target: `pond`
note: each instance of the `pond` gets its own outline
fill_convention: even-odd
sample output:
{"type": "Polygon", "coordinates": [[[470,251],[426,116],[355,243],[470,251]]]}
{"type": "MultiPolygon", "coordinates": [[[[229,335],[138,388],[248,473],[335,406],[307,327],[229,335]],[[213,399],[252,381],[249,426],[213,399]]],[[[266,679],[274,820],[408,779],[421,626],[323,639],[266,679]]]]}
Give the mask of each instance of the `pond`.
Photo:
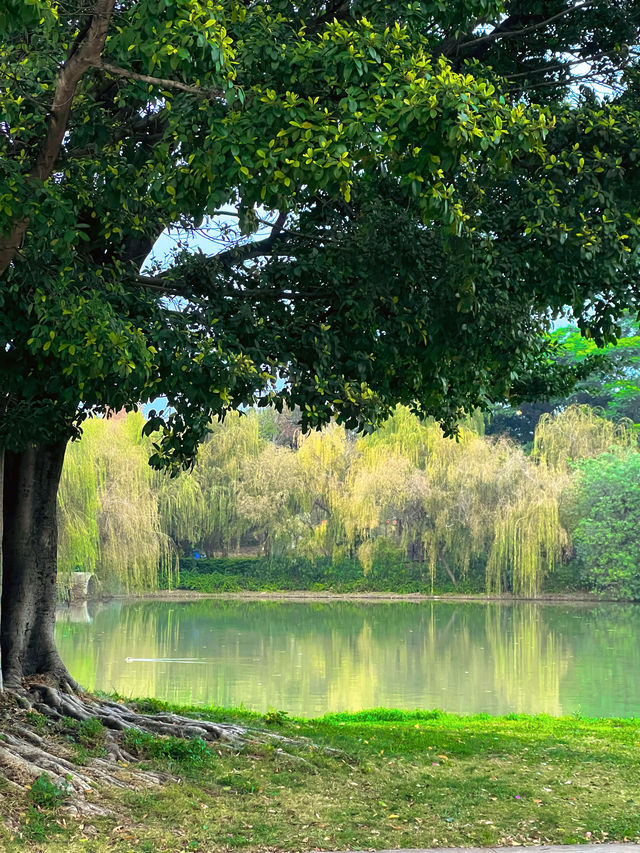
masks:
{"type": "Polygon", "coordinates": [[[60,610],[56,630],[58,649],[74,677],[86,688],[114,692],[130,697],[153,697],[183,704],[237,706],[262,711],[273,708],[304,716],[377,707],[441,709],[453,712],[580,714],[587,716],[640,716],[640,605],[423,601],[401,602],[311,602],[230,600],[161,601],[141,599],[84,605],[60,610]]]}

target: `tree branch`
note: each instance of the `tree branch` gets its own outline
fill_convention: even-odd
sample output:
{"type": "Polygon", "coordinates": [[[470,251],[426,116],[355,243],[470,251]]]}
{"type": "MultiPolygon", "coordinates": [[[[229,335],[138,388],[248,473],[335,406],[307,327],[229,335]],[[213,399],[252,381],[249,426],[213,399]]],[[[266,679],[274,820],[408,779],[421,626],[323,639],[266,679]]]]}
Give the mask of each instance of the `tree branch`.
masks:
{"type": "MultiPolygon", "coordinates": [[[[272,226],[270,237],[273,238],[277,237],[283,230],[288,215],[286,211],[280,211],[275,221],[272,226]]],[[[265,220],[258,220],[263,222],[265,220]]]]}
{"type": "Polygon", "coordinates": [[[569,6],[560,12],[541,20],[539,15],[521,14],[508,17],[494,28],[491,32],[467,41],[463,41],[459,38],[445,40],[435,52],[436,56],[443,55],[449,58],[459,57],[466,58],[481,58],[490,48],[496,40],[507,38],[515,38],[527,35],[548,25],[575,11],[587,8],[591,5],[590,0],[583,1],[569,6]],[[522,22],[533,19],[535,21],[522,27],[517,26],[522,22]]]}
{"type": "MultiPolygon", "coordinates": [[[[78,83],[86,71],[97,63],[104,46],[115,0],[96,0],[91,20],[83,43],[77,47],[62,68],[58,76],[45,139],[35,163],[29,174],[30,178],[43,182],[51,176],[67,127],[78,83]]],[[[7,269],[23,241],[29,221],[26,217],[16,222],[10,234],[0,238],[0,276],[7,269]]]]}
{"type": "MultiPolygon", "coordinates": [[[[505,80],[510,81],[520,78],[526,78],[530,79],[534,75],[548,71],[569,69],[579,65],[591,63],[603,58],[608,57],[611,52],[611,48],[605,50],[601,50],[590,54],[586,53],[582,56],[576,55],[577,51],[563,51],[564,55],[576,57],[573,60],[564,62],[559,59],[557,62],[522,72],[505,75],[505,80]]],[[[579,78],[571,78],[572,84],[575,79],[583,79],[589,76],[597,75],[598,71],[595,68],[579,78]]],[[[625,68],[631,60],[631,55],[628,60],[620,61],[619,68],[625,68]]]]}
{"type": "Polygon", "coordinates": [[[231,247],[212,256],[210,260],[227,265],[235,264],[276,253],[281,248],[278,244],[283,242],[280,236],[280,232],[274,229],[268,238],[258,241],[249,242],[231,247]]]}
{"type": "MultiPolygon", "coordinates": [[[[161,277],[140,275],[135,279],[139,285],[159,294],[159,297],[168,298],[178,297],[185,302],[203,306],[212,294],[204,289],[196,293],[194,287],[189,290],[180,287],[179,283],[166,281],[161,277]]],[[[290,303],[293,299],[314,299],[319,296],[317,292],[289,288],[276,291],[258,287],[253,288],[243,287],[235,287],[220,291],[216,290],[215,297],[231,298],[236,301],[241,297],[268,297],[271,302],[285,300],[290,303]]],[[[188,312],[178,312],[186,316],[188,312]]]]}
{"type": "Polygon", "coordinates": [[[174,89],[205,98],[219,98],[224,96],[223,90],[219,89],[205,89],[178,81],[166,78],[161,78],[139,73],[111,63],[98,60],[95,64],[98,68],[111,74],[120,77],[146,83],[168,89],[174,89]]]}
{"type": "Polygon", "coordinates": [[[167,296],[172,295],[186,296],[185,291],[180,288],[179,284],[169,281],[160,276],[150,276],[138,275],[135,279],[139,285],[167,296]]]}

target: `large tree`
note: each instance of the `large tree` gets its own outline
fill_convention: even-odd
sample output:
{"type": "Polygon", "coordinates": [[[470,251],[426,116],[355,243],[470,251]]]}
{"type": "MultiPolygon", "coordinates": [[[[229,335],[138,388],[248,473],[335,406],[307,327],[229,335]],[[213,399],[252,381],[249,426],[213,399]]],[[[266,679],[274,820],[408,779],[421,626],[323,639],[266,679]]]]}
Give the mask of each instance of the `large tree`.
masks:
{"type": "Polygon", "coordinates": [[[39,675],[74,688],[53,642],[56,560],[55,495],[65,447],[85,418],[165,395],[168,405],[149,419],[148,430],[158,432],[156,465],[188,465],[213,416],[256,400],[300,407],[305,428],[337,418],[354,427],[374,423],[400,401],[453,427],[463,410],[555,390],[567,377],[551,367],[545,331],[551,313],[571,308],[597,341],[615,338],[617,313],[634,304],[638,248],[637,83],[635,59],[640,13],[639,0],[400,2],[237,2],[233,0],[34,0],[0,4],[0,52],[0,444],[5,457],[1,662],[7,685],[17,689],[27,676],[39,675]],[[212,253],[184,249],[150,272],[143,263],[166,229],[212,241],[212,253]]]}

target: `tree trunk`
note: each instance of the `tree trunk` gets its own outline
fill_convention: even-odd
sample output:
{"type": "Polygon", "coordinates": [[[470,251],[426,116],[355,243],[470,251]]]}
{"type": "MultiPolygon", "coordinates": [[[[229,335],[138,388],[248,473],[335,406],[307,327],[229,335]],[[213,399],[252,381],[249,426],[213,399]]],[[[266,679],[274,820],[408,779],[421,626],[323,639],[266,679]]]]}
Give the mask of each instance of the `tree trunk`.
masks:
{"type": "Polygon", "coordinates": [[[425,560],[425,550],[422,538],[419,534],[416,538],[411,540],[408,545],[408,557],[411,562],[423,563],[425,560]]]}
{"type": "Polygon", "coordinates": [[[24,678],[40,674],[48,675],[54,683],[72,685],[72,681],[57,652],[54,638],[57,562],[57,532],[56,499],[66,446],[65,440],[53,444],[30,447],[22,452],[5,452],[4,491],[4,532],[2,548],[3,564],[1,641],[2,663],[5,687],[20,689],[24,678]]]}
{"type": "MultiPolygon", "coordinates": [[[[4,472],[4,448],[0,446],[0,594],[2,589],[2,585],[3,573],[2,569],[3,563],[2,554],[3,532],[3,494],[4,472]]],[[[2,664],[2,654],[1,643],[0,645],[0,693],[3,689],[2,664]]],[[[0,633],[2,624],[1,613],[1,605],[0,608],[0,633]]]]}
{"type": "Polygon", "coordinates": [[[449,565],[444,555],[444,553],[441,549],[440,556],[440,560],[453,584],[454,587],[457,587],[457,582],[456,578],[449,565]]]}

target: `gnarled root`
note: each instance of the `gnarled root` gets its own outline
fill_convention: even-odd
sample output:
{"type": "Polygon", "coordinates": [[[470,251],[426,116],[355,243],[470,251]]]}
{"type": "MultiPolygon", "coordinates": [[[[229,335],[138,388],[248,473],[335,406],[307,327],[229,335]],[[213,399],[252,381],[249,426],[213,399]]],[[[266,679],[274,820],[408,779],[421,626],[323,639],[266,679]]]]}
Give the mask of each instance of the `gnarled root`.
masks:
{"type": "Polygon", "coordinates": [[[157,735],[171,735],[187,739],[198,737],[206,741],[214,741],[234,747],[241,747],[247,741],[247,731],[242,727],[231,724],[220,724],[169,713],[141,714],[122,704],[107,700],[97,699],[88,695],[66,693],[59,689],[45,684],[31,684],[27,695],[32,708],[55,720],[65,717],[80,721],[96,718],[108,729],[114,731],[137,730],[157,735]]]}
{"type": "MultiPolygon", "coordinates": [[[[73,691],[69,683],[53,684],[32,681],[23,687],[5,692],[0,708],[0,774],[6,778],[11,786],[25,788],[44,773],[48,774],[55,785],[67,794],[64,806],[71,812],[88,816],[104,813],[104,809],[92,802],[93,790],[102,785],[136,789],[159,785],[174,778],[170,775],[141,769],[137,758],[126,749],[125,731],[130,730],[161,736],[173,736],[186,739],[199,738],[215,745],[215,749],[239,749],[250,744],[273,743],[280,755],[289,756],[282,747],[301,744],[305,739],[292,740],[278,733],[252,731],[238,725],[217,723],[166,712],[145,714],[120,703],[73,691]],[[98,757],[85,756],[79,763],[77,750],[62,735],[70,719],[80,723],[95,718],[104,726],[103,754],[98,757]],[[45,716],[55,724],[33,726],[34,720],[28,716],[34,710],[45,716]]],[[[306,762],[298,756],[291,756],[295,761],[306,762]]]]}
{"type": "Polygon", "coordinates": [[[74,691],[75,683],[70,680],[49,679],[45,682],[32,680],[3,693],[4,714],[0,713],[0,775],[4,776],[12,787],[26,788],[45,772],[54,784],[68,795],[66,805],[77,813],[94,814],[101,809],[85,799],[99,785],[138,788],[158,785],[173,778],[169,775],[142,769],[138,765],[138,759],[124,747],[124,732],[129,729],[161,736],[171,735],[183,738],[197,738],[216,743],[217,748],[239,748],[252,739],[241,726],[193,719],[171,713],[141,714],[122,704],[74,691]],[[103,757],[90,757],[80,765],[72,746],[59,735],[59,727],[38,727],[38,733],[29,727],[29,711],[36,711],[57,724],[66,718],[81,722],[97,718],[105,728],[103,757]]]}
{"type": "Polygon", "coordinates": [[[27,687],[4,692],[0,709],[0,776],[4,777],[11,788],[26,789],[45,772],[56,787],[65,793],[64,807],[75,814],[91,817],[109,812],[92,801],[93,793],[99,786],[139,789],[158,785],[174,779],[170,774],[141,769],[137,759],[124,747],[124,730],[131,729],[162,735],[169,734],[180,737],[197,737],[229,746],[242,745],[243,730],[236,726],[223,726],[169,714],[160,714],[148,717],[115,702],[103,701],[90,696],[68,693],[49,684],[32,683],[27,687]],[[104,726],[103,756],[86,757],[79,764],[77,751],[61,734],[61,726],[39,725],[33,730],[34,718],[28,715],[35,710],[55,723],[62,723],[62,732],[69,718],[80,722],[97,718],[104,726]]]}

